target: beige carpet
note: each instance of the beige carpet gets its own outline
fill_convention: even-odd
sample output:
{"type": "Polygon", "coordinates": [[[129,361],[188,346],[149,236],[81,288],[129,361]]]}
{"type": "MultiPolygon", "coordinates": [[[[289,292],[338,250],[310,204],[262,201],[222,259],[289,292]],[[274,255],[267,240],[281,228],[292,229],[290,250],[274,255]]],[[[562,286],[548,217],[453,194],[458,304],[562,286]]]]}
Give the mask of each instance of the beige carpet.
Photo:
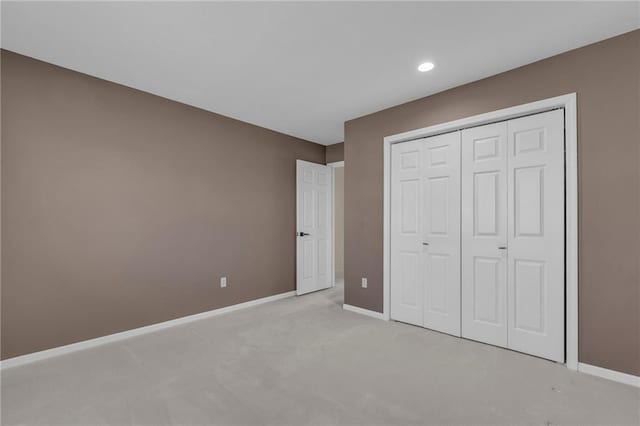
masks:
{"type": "Polygon", "coordinates": [[[324,292],[283,300],[144,336],[4,371],[2,375],[2,424],[119,425],[139,424],[222,425],[335,425],[520,424],[551,425],[639,424],[640,394],[636,388],[581,374],[544,360],[394,322],[385,322],[341,310],[340,287],[324,292]]]}

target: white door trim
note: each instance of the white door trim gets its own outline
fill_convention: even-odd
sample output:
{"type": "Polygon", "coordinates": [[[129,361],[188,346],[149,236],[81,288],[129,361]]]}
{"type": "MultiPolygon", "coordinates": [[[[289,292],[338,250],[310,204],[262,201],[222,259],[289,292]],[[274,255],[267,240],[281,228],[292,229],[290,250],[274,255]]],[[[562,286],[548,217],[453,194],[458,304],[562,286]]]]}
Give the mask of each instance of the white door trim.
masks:
{"type": "Polygon", "coordinates": [[[331,176],[332,180],[332,198],[331,213],[332,219],[331,224],[332,242],[331,265],[332,283],[332,287],[335,287],[336,282],[335,281],[335,192],[335,168],[344,168],[344,161],[339,161],[335,162],[325,164],[331,168],[332,172],[331,176]]]}
{"type": "Polygon", "coordinates": [[[573,370],[578,370],[578,196],[577,119],[577,93],[569,94],[481,114],[424,128],[385,137],[383,142],[384,158],[384,171],[383,256],[383,318],[388,321],[390,312],[390,231],[391,145],[398,143],[505,120],[547,111],[558,108],[565,108],[565,168],[566,190],[565,196],[566,214],[566,319],[566,366],[573,370]]]}

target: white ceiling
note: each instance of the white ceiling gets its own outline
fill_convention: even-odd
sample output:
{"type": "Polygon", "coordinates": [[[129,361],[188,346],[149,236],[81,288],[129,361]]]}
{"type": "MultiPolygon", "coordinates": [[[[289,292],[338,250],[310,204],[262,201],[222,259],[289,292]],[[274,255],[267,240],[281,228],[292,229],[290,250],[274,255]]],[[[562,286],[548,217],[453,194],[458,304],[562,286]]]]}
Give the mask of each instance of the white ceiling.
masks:
{"type": "Polygon", "coordinates": [[[2,2],[2,48],[278,131],[323,144],[342,142],[344,121],[530,63],[549,56],[638,28],[640,24],[640,3],[463,2],[436,3],[416,2],[403,3],[383,2],[355,3],[329,2],[276,3],[84,2],[2,2]],[[424,60],[436,62],[436,70],[423,74],[415,69],[424,60]]]}

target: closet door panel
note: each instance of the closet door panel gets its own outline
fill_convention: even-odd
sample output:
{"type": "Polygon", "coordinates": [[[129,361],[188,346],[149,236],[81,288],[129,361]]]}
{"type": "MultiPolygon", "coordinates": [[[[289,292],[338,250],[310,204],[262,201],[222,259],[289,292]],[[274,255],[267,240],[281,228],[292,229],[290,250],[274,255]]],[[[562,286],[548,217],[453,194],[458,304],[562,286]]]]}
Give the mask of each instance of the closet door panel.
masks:
{"type": "Polygon", "coordinates": [[[462,336],[468,338],[500,346],[507,346],[507,261],[506,257],[507,235],[507,124],[503,122],[469,129],[462,131],[462,223],[462,336]]]}
{"type": "Polygon", "coordinates": [[[390,287],[391,309],[390,315],[392,319],[416,325],[423,325],[423,291],[422,240],[422,220],[421,215],[423,147],[423,141],[413,141],[392,145],[391,207],[391,278],[390,287]]]}
{"type": "Polygon", "coordinates": [[[510,193],[508,212],[509,221],[508,238],[508,293],[509,299],[508,348],[560,362],[564,362],[564,276],[564,121],[563,110],[557,110],[508,121],[508,184],[510,193]]]}
{"type": "Polygon", "coordinates": [[[460,131],[423,139],[423,147],[424,159],[422,171],[422,181],[423,195],[422,202],[423,244],[421,258],[423,268],[424,308],[424,327],[454,335],[460,336],[460,131]]]}

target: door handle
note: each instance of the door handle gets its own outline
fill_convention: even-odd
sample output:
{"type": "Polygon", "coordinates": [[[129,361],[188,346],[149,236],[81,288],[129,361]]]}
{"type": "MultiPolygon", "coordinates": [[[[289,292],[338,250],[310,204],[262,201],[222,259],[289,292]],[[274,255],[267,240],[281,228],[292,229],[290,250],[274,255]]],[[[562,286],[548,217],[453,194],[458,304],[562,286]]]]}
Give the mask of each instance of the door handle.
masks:
{"type": "Polygon", "coordinates": [[[311,235],[308,233],[302,232],[298,232],[297,235],[298,236],[302,237],[311,235]]]}
{"type": "Polygon", "coordinates": [[[427,246],[429,246],[429,243],[427,242],[423,242],[422,245],[427,246]]]}
{"type": "Polygon", "coordinates": [[[499,246],[498,249],[501,250],[507,250],[507,247],[505,246],[499,246]]]}

